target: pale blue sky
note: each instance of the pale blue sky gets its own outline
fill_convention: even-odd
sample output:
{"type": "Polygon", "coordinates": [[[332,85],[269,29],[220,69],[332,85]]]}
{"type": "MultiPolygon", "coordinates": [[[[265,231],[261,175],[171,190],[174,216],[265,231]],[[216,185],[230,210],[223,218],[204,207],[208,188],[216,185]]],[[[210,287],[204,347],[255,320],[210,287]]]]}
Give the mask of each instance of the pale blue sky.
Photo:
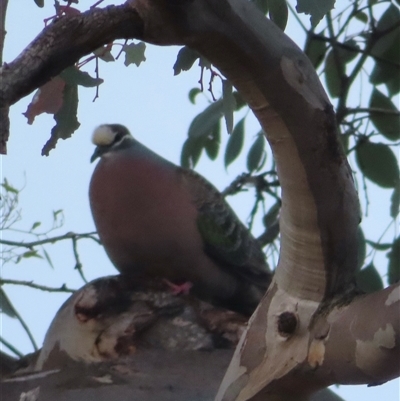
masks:
{"type": "MultiPolygon", "coordinates": [[[[181,146],[186,137],[188,127],[193,117],[203,109],[207,103],[206,97],[199,94],[196,107],[189,103],[187,95],[191,88],[198,86],[199,72],[197,67],[174,78],[172,69],[178,48],[159,48],[148,46],[146,53],[147,61],[139,69],[135,66],[124,67],[122,59],[115,63],[101,63],[100,73],[105,82],[100,88],[100,98],[93,103],[94,89],[79,88],[79,107],[78,116],[81,126],[72,139],[61,141],[48,158],[39,155],[54,123],[52,116],[45,114],[37,117],[33,125],[27,125],[26,118],[22,114],[31,100],[32,94],[11,108],[11,136],[8,147],[8,156],[2,158],[2,175],[17,188],[25,187],[20,196],[20,204],[22,219],[18,224],[18,229],[29,229],[35,221],[41,221],[43,230],[51,225],[53,210],[64,209],[65,225],[53,235],[59,235],[68,231],[85,232],[94,230],[87,197],[88,184],[94,166],[88,162],[94,148],[89,139],[94,127],[102,123],[121,123],[129,127],[138,139],[167,159],[179,164],[181,146]]],[[[74,261],[70,243],[60,243],[47,248],[56,270],[51,269],[44,260],[29,259],[16,265],[9,263],[2,268],[2,275],[6,278],[30,280],[46,285],[58,286],[66,282],[70,287],[79,288],[83,283],[74,269],[74,261]]],[[[19,1],[11,0],[7,16],[7,34],[4,61],[12,61],[43,27],[43,19],[51,15],[53,11],[48,0],[44,9],[39,9],[32,0],[19,1]]],[[[39,345],[53,316],[67,295],[63,294],[51,295],[26,288],[7,286],[7,293],[30,327],[39,345]]],[[[88,241],[83,241],[78,245],[86,276],[90,279],[116,272],[99,246],[88,241]]],[[[399,380],[369,389],[364,386],[341,386],[337,392],[349,401],[384,399],[388,401],[398,400],[399,380]]],[[[245,156],[240,161],[231,165],[226,174],[221,158],[213,164],[203,157],[197,169],[221,190],[245,169],[245,156]]],[[[32,348],[19,324],[14,320],[4,317],[2,323],[2,334],[24,352],[30,352],[32,348]]],[[[377,206],[371,206],[367,231],[374,238],[383,231],[387,215],[388,206],[381,201],[377,206]]],[[[251,208],[252,193],[228,199],[239,216],[245,221],[251,208]]],[[[250,145],[259,128],[255,118],[248,116],[246,145],[250,145]]],[[[287,30],[288,34],[302,45],[303,36],[301,31],[287,30]]],[[[7,232],[4,238],[17,240],[21,238],[18,232],[7,232]]],[[[94,70],[94,63],[86,68],[91,74],[94,70]]],[[[383,193],[375,187],[374,198],[383,193]]],[[[106,1],[102,4],[121,3],[106,1]]],[[[384,257],[382,264],[387,265],[384,257]]],[[[84,4],[93,2],[80,1],[84,4]]]]}

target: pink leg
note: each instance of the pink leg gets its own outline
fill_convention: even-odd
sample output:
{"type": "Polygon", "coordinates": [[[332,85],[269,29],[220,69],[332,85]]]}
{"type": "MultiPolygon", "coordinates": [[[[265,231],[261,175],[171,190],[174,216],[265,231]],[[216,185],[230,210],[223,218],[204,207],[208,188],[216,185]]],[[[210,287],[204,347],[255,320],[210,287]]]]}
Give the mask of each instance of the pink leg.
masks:
{"type": "Polygon", "coordinates": [[[190,282],[185,282],[181,284],[175,284],[170,281],[166,279],[163,279],[163,283],[164,282],[169,286],[171,290],[174,295],[180,295],[180,294],[184,295],[188,295],[190,291],[190,290],[193,286],[194,285],[190,282]]]}

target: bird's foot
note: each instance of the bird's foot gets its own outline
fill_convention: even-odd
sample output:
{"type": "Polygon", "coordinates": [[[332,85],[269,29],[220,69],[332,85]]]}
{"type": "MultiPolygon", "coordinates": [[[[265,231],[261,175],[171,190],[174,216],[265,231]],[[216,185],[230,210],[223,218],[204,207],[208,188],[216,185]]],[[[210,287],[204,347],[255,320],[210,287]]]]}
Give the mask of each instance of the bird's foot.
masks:
{"type": "Polygon", "coordinates": [[[166,283],[171,290],[171,292],[175,295],[188,295],[190,291],[190,290],[193,286],[193,284],[192,283],[188,281],[181,284],[175,284],[170,281],[166,279],[163,279],[163,282],[166,283]]]}

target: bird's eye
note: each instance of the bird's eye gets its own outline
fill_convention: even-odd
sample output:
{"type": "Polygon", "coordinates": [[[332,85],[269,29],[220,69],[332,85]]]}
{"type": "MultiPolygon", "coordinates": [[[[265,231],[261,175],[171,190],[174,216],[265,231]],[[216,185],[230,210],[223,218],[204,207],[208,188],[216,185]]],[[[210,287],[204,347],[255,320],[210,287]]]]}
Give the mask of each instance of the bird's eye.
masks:
{"type": "Polygon", "coordinates": [[[123,133],[120,132],[116,133],[116,134],[114,138],[114,143],[117,143],[121,141],[124,135],[123,133]]]}

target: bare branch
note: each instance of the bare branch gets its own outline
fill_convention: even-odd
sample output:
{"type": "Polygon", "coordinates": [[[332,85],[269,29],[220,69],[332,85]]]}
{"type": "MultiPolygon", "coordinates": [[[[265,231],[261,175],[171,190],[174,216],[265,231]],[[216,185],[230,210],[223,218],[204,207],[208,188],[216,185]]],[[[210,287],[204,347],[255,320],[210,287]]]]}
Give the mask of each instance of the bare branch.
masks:
{"type": "Polygon", "coordinates": [[[76,291],[77,290],[69,288],[64,284],[57,288],[58,287],[50,287],[43,285],[33,283],[35,282],[30,281],[26,281],[7,279],[0,279],[0,285],[18,285],[25,286],[36,289],[48,292],[59,292],[72,293],[76,291]]]}
{"type": "Polygon", "coordinates": [[[385,109],[379,108],[370,107],[368,108],[363,108],[359,107],[361,108],[347,108],[345,114],[345,115],[363,113],[377,113],[385,115],[389,115],[400,116],[400,111],[396,110],[385,109]]]}
{"type": "Polygon", "coordinates": [[[63,235],[30,242],[26,242],[12,241],[0,239],[0,244],[8,245],[11,246],[22,247],[26,248],[31,249],[36,246],[42,245],[50,243],[54,243],[58,241],[71,239],[75,241],[85,238],[91,239],[99,244],[101,243],[95,236],[96,232],[85,233],[83,234],[78,234],[70,232],[63,235]]]}

